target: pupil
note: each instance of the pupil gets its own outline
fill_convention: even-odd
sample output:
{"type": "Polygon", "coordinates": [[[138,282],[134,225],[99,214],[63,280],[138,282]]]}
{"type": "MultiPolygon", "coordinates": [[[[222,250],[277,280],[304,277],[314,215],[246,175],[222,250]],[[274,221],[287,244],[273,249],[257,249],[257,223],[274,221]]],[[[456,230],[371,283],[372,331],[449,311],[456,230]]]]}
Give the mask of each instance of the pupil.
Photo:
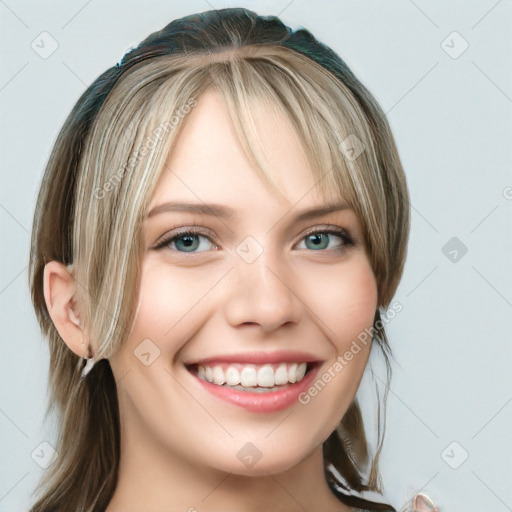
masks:
{"type": "Polygon", "coordinates": [[[189,249],[194,247],[194,245],[197,240],[197,236],[182,236],[177,242],[181,241],[183,248],[189,249]]]}
{"type": "Polygon", "coordinates": [[[323,234],[317,234],[315,235],[310,235],[309,239],[311,240],[314,247],[315,248],[317,248],[323,244],[327,239],[327,235],[323,234]]]}

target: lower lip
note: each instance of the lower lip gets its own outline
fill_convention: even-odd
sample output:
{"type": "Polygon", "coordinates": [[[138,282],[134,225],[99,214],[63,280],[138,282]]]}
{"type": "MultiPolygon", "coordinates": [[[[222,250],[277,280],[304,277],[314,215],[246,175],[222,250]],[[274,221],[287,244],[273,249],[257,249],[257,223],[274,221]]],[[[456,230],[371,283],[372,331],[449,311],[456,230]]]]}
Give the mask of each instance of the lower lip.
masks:
{"type": "Polygon", "coordinates": [[[299,395],[307,390],[313,381],[318,371],[318,366],[314,366],[299,383],[291,384],[286,388],[278,391],[260,392],[242,391],[223,386],[213,384],[200,378],[194,372],[192,374],[204,389],[221,399],[250,411],[258,413],[271,413],[286,409],[298,401],[299,395]]]}

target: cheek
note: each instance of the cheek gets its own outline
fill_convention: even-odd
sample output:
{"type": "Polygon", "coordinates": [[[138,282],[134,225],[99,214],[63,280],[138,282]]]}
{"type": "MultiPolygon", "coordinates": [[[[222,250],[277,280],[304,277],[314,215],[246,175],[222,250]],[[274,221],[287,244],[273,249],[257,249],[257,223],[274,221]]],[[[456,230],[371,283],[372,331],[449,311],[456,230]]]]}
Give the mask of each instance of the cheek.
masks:
{"type": "Polygon", "coordinates": [[[373,324],[374,317],[377,306],[377,287],[374,275],[366,256],[362,255],[352,259],[333,271],[332,267],[317,273],[314,279],[309,280],[307,294],[311,307],[321,321],[319,325],[335,346],[338,352],[346,350],[346,346],[350,344],[362,332],[373,324]]]}
{"type": "Polygon", "coordinates": [[[172,356],[194,333],[198,315],[204,315],[201,299],[215,283],[212,273],[203,273],[195,269],[192,279],[190,269],[172,269],[153,262],[149,262],[142,267],[140,304],[130,341],[132,345],[146,338],[150,338],[157,345],[166,356],[172,356]]]}
{"type": "Polygon", "coordinates": [[[373,272],[366,257],[352,259],[340,267],[339,272],[332,272],[332,268],[323,275],[319,274],[315,280],[316,286],[311,285],[312,306],[320,319],[318,323],[332,347],[332,357],[328,359],[318,373],[315,381],[307,391],[299,399],[300,403],[306,405],[305,410],[312,417],[317,417],[321,423],[317,432],[316,442],[323,442],[338,425],[355,396],[368,361],[371,345],[371,331],[377,306],[377,286],[373,272]]]}
{"type": "Polygon", "coordinates": [[[117,354],[110,360],[116,379],[121,381],[118,390],[120,407],[134,422],[136,429],[145,429],[149,423],[154,430],[152,435],[164,442],[168,436],[182,436],[177,422],[171,422],[172,415],[167,417],[165,411],[173,411],[182,404],[190,400],[190,396],[184,388],[176,385],[174,378],[170,374],[170,368],[179,351],[195,333],[205,320],[205,311],[201,299],[215,283],[212,273],[203,275],[196,269],[192,280],[190,269],[167,268],[160,263],[149,261],[143,263],[141,271],[141,283],[138,308],[132,332],[125,341],[117,354]],[[160,411],[157,417],[154,411],[160,411]]]}

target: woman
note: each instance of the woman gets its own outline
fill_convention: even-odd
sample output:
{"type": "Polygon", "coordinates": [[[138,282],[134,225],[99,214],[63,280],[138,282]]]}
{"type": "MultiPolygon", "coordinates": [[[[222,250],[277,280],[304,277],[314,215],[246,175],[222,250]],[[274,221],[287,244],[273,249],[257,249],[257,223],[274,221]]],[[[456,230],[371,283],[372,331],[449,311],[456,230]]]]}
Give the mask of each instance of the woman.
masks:
{"type": "Polygon", "coordinates": [[[31,512],[58,510],[88,511],[233,510],[395,510],[379,499],[378,457],[383,439],[380,433],[375,454],[369,454],[356,394],[372,345],[389,350],[381,316],[389,305],[403,272],[409,226],[409,202],[405,178],[389,126],[376,101],[337,55],[305,30],[292,31],[274,17],[261,17],[246,9],[223,9],[181,18],[151,35],[93,83],[77,102],[57,139],[41,187],[34,220],[30,266],[31,295],[43,333],[49,338],[51,403],[62,415],[57,458],[40,484],[41,495],[31,512]]]}

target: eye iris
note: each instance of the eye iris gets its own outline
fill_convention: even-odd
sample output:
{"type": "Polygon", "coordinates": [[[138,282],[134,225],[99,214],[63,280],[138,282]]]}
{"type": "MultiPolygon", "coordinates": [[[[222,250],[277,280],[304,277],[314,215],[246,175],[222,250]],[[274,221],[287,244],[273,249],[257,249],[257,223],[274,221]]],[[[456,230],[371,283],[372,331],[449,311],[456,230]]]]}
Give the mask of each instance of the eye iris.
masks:
{"type": "Polygon", "coordinates": [[[319,234],[315,234],[309,235],[306,239],[306,245],[308,248],[319,249],[317,248],[323,249],[327,247],[329,239],[329,235],[324,233],[317,233],[319,234]],[[308,240],[309,241],[313,241],[313,245],[312,247],[308,246],[308,240]],[[327,245],[323,246],[322,247],[322,242],[327,242],[327,245]]]}
{"type": "Polygon", "coordinates": [[[186,252],[197,249],[199,243],[198,239],[198,235],[182,235],[176,239],[176,245],[178,249],[180,249],[180,242],[184,240],[184,244],[181,247],[181,248],[185,249],[186,252]]]}

